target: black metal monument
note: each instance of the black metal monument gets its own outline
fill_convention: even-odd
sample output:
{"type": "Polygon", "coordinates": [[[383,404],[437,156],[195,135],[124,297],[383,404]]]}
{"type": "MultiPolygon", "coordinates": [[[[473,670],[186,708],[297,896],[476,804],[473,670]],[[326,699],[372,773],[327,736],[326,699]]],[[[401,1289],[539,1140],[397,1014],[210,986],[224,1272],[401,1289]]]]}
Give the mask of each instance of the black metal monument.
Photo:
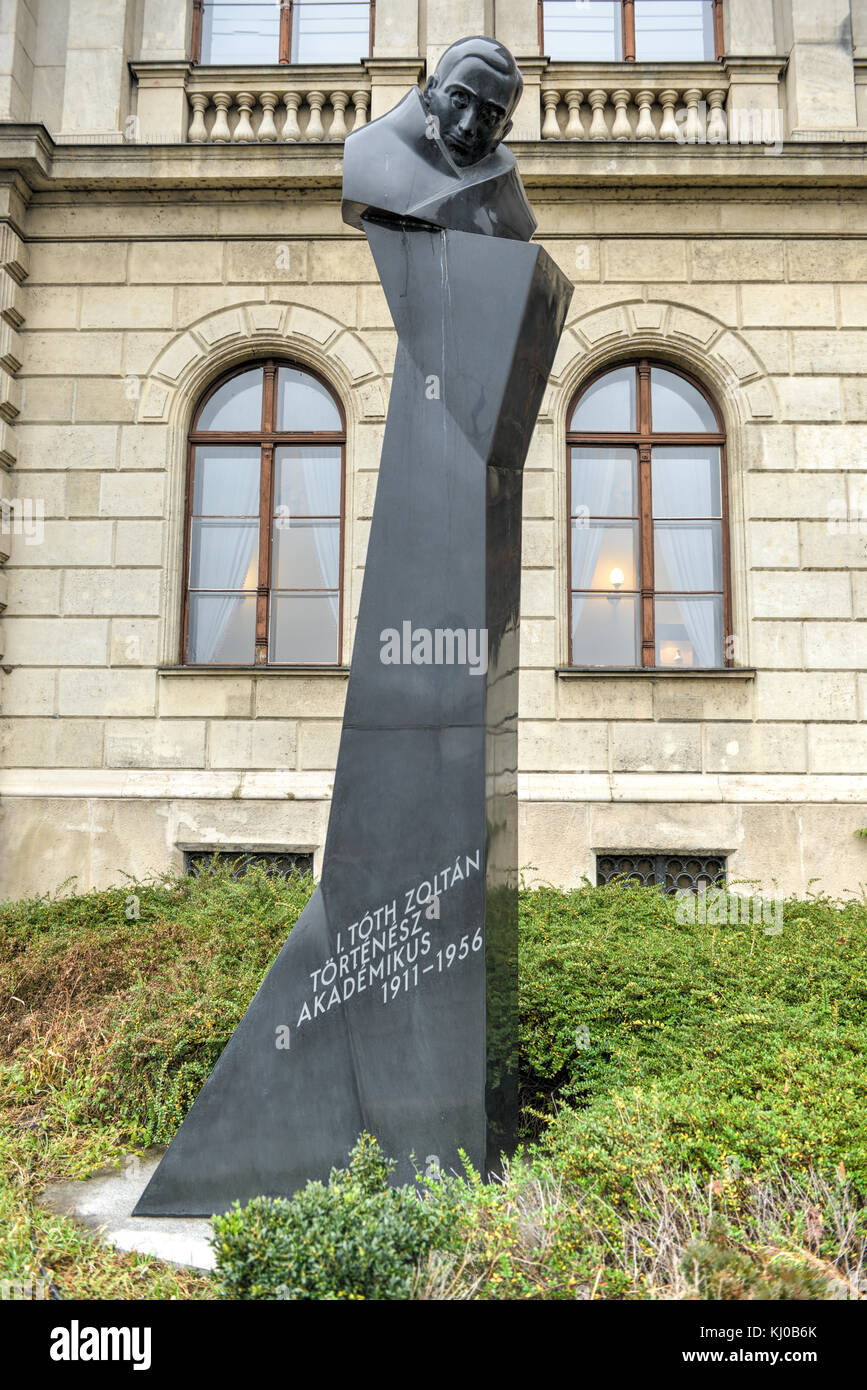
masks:
{"type": "Polygon", "coordinates": [[[572,290],[543,249],[527,243],[535,226],[512,156],[500,143],[521,93],[521,77],[509,52],[491,39],[470,37],[447,50],[423,93],[413,88],[393,111],[347,138],[344,165],[344,218],[368,236],[399,340],[320,883],[138,1203],[136,1215],[210,1214],[258,1194],[285,1195],[343,1163],[361,1131],[372,1132],[398,1163],[395,1181],[411,1181],[416,1171],[460,1170],[459,1149],[487,1176],[514,1147],[517,1115],[517,728],[522,469],[572,290]]]}

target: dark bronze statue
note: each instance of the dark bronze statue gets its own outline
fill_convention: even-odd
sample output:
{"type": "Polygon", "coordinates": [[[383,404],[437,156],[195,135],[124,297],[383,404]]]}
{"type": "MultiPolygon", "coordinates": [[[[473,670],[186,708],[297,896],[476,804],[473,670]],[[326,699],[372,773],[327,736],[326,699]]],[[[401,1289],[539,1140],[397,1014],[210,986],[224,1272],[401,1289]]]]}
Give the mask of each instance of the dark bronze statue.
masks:
{"type": "Polygon", "coordinates": [[[448,48],[422,93],[414,88],[392,112],[349,136],[345,148],[343,217],[367,235],[399,337],[320,883],[144,1193],[138,1214],[207,1214],[258,1194],[285,1195],[343,1163],[361,1131],[373,1133],[397,1163],[396,1181],[411,1181],[415,1173],[461,1170],[460,1149],[486,1177],[515,1146],[517,1120],[517,737],[522,470],[572,290],[541,246],[527,244],[535,226],[511,153],[501,145],[523,86],[513,57],[491,38],[469,38],[448,48]]]}
{"type": "Polygon", "coordinates": [[[537,226],[517,172],[514,155],[500,143],[511,127],[511,117],[523,89],[522,77],[510,53],[500,44],[485,38],[469,38],[450,46],[421,93],[413,88],[394,110],[347,138],[344,160],[344,220],[361,228],[363,212],[413,218],[435,226],[527,241],[537,226]]]}

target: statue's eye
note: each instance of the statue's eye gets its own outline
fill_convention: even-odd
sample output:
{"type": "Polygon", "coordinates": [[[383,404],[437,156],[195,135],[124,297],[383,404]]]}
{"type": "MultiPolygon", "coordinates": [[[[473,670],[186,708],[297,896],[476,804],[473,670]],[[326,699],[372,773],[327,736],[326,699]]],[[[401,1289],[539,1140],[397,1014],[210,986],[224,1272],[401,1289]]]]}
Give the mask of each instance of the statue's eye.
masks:
{"type": "Polygon", "coordinates": [[[460,92],[456,92],[452,94],[452,105],[460,109],[464,109],[467,106],[468,102],[466,95],[460,92]]]}

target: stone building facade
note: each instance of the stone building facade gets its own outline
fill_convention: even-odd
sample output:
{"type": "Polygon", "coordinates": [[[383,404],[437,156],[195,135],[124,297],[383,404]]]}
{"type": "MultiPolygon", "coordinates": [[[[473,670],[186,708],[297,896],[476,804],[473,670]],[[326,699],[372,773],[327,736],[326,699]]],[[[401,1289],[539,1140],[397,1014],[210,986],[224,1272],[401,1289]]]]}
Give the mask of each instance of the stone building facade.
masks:
{"type": "MultiPolygon", "coordinates": [[[[867,876],[867,724],[867,0],[673,0],[652,46],[647,7],[506,0],[375,0],[364,58],[329,61],[315,35],[334,18],[324,5],[275,6],[233,67],[233,16],[193,0],[0,0],[0,484],[2,488],[0,694],[0,897],[52,890],[72,875],[83,888],[182,866],[186,853],[225,848],[321,856],[396,341],[365,240],[340,220],[341,142],[356,123],[385,113],[461,34],[492,33],[516,54],[526,81],[510,141],[539,224],[537,238],[576,283],[567,325],[537,426],[525,477],[520,756],[521,858],[526,877],[569,885],[642,859],[673,876],[724,858],[730,881],[802,891],[813,878],[830,893],[856,889],[867,876]],[[262,638],[242,661],[189,664],[183,642],[184,589],[189,573],[188,435],[201,399],[223,377],[264,362],[281,364],[328,388],[346,427],[339,558],[339,653],[276,663],[262,638]],[[583,509],[569,484],[573,403],[598,374],[637,364],[638,380],[686,380],[710,403],[725,437],[725,477],[716,582],[671,587],[726,590],[724,625],[705,650],[687,621],[663,651],[663,608],[654,602],[650,511],[631,533],[635,573],[606,589],[592,575],[570,609],[583,509]],[[569,641],[583,613],[636,621],[635,659],[569,641]],[[621,48],[607,50],[613,10],[621,48]]],[[[651,468],[648,440],[635,442],[636,467],[651,468]]]]}

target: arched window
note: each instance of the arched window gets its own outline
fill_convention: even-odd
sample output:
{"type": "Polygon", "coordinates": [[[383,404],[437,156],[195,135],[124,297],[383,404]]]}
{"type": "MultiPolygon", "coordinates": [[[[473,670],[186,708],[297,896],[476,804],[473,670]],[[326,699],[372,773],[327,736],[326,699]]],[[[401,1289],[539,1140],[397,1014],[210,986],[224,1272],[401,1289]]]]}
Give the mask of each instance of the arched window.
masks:
{"type": "Polygon", "coordinates": [[[704,390],[678,369],[644,360],[603,371],[582,387],[569,413],[567,440],[570,541],[569,553],[570,664],[580,667],[623,667],[714,668],[728,664],[726,634],[730,633],[724,431],[719,413],[704,390]]]}
{"type": "Polygon", "coordinates": [[[340,407],[329,389],[313,373],[276,360],[240,367],[211,387],[197,406],[189,438],[185,562],[186,590],[180,661],[195,665],[319,665],[340,663],[343,486],[345,431],[340,407]]]}

